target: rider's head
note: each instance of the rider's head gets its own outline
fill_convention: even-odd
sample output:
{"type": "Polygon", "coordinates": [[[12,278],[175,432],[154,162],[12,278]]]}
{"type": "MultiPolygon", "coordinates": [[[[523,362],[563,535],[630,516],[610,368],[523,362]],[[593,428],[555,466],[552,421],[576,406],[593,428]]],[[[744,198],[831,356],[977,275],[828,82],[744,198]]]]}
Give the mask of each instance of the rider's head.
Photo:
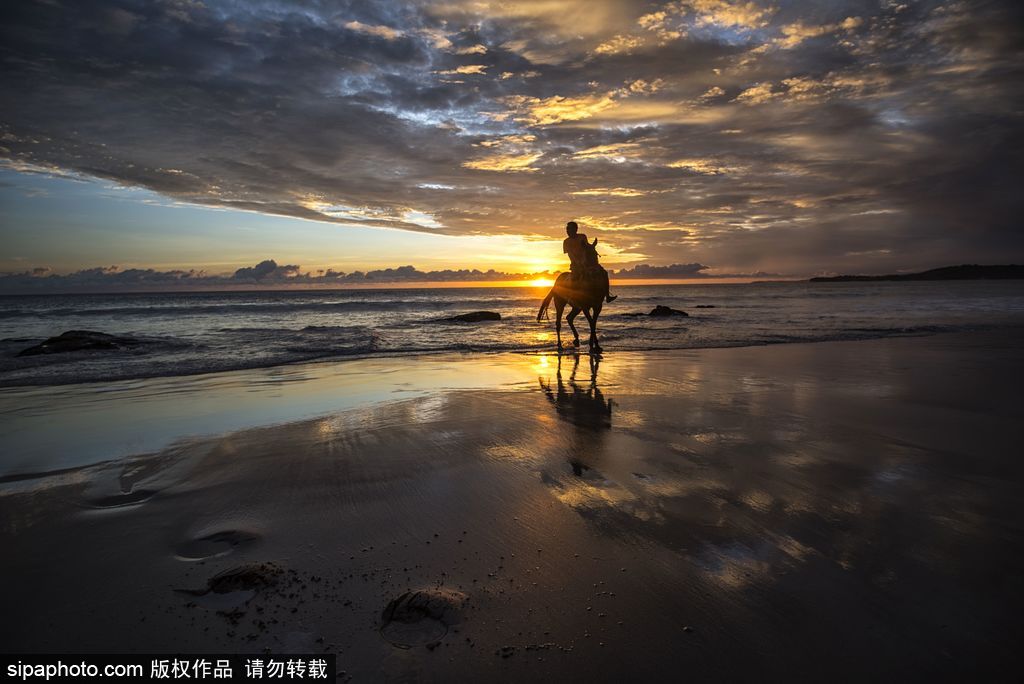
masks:
{"type": "Polygon", "coordinates": [[[573,236],[577,234],[579,228],[577,223],[574,221],[569,221],[566,225],[566,231],[568,236],[573,236]]]}

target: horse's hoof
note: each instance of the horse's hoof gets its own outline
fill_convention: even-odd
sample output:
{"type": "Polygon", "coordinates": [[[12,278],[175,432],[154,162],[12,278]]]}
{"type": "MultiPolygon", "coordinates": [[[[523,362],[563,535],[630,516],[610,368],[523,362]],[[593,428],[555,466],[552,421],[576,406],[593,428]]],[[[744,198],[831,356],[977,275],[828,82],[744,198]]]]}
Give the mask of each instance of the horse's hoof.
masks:
{"type": "Polygon", "coordinates": [[[576,348],[580,347],[580,343],[581,344],[579,339],[577,339],[573,341],[572,346],[576,348]]]}

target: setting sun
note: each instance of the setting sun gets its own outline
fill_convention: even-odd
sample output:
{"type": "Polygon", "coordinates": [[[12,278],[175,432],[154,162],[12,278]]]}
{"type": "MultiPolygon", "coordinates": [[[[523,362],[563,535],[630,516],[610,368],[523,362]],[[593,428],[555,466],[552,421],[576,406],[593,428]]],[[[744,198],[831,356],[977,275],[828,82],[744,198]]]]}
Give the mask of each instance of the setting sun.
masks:
{"type": "Polygon", "coordinates": [[[529,283],[531,286],[540,288],[549,287],[553,285],[555,281],[549,278],[538,278],[533,280],[529,283]]]}

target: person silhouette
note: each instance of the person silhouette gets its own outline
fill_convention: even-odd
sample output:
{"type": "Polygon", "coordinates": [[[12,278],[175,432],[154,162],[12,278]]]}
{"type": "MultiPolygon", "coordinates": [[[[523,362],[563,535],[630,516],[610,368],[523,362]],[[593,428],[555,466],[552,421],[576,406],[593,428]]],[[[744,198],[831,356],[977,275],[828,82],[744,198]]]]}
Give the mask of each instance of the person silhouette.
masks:
{"type": "Polygon", "coordinates": [[[597,238],[591,243],[585,234],[579,232],[579,225],[574,221],[569,221],[566,225],[567,236],[563,242],[563,252],[569,256],[571,277],[574,282],[578,281],[592,274],[604,284],[606,295],[605,300],[609,303],[617,299],[617,295],[610,295],[610,286],[608,272],[599,264],[596,250],[597,238]]]}

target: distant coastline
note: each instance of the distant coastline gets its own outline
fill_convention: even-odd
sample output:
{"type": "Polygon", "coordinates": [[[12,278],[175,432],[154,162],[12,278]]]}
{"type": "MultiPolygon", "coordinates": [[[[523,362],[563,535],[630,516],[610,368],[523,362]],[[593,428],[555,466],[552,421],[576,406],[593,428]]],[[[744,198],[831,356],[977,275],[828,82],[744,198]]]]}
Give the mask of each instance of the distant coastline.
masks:
{"type": "Polygon", "coordinates": [[[1018,279],[1024,279],[1024,265],[987,265],[965,264],[963,265],[942,267],[916,273],[904,274],[874,275],[843,275],[827,277],[823,276],[810,278],[807,282],[852,282],[875,281],[925,281],[948,280],[980,280],[991,279],[995,280],[1018,279]]]}

